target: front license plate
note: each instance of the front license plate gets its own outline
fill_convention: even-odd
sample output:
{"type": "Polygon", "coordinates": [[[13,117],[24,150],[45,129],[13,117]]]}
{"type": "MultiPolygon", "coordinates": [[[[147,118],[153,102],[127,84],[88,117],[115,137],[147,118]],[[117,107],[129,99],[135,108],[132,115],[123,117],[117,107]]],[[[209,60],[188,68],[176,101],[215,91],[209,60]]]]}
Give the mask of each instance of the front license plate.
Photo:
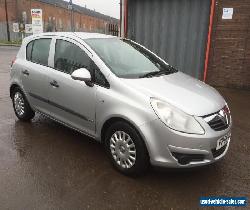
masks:
{"type": "Polygon", "coordinates": [[[217,142],[216,150],[218,150],[227,144],[230,138],[231,134],[230,133],[226,135],[219,139],[217,142]]]}

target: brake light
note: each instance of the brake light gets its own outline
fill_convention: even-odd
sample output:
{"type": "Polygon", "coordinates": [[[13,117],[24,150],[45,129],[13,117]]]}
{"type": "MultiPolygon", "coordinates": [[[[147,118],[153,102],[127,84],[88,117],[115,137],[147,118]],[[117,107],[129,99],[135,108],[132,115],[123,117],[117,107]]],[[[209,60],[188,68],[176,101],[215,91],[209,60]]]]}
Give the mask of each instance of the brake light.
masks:
{"type": "Polygon", "coordinates": [[[12,61],[11,63],[11,67],[12,67],[16,60],[16,56],[12,61]]]}

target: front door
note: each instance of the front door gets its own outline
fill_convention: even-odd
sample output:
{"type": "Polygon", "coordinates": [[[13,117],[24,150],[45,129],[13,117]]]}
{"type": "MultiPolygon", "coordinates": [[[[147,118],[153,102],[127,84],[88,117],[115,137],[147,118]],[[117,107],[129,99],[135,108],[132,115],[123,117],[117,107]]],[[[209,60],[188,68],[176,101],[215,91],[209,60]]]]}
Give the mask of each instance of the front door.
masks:
{"type": "Polygon", "coordinates": [[[54,68],[49,75],[50,90],[49,88],[49,103],[52,116],[70,126],[78,129],[94,137],[95,131],[95,114],[96,92],[96,86],[91,87],[86,85],[85,82],[73,80],[71,77],[71,73],[76,69],[83,68],[90,69],[91,64],[91,60],[89,56],[82,47],[73,41],[65,39],[57,39],[55,43],[54,68]]]}

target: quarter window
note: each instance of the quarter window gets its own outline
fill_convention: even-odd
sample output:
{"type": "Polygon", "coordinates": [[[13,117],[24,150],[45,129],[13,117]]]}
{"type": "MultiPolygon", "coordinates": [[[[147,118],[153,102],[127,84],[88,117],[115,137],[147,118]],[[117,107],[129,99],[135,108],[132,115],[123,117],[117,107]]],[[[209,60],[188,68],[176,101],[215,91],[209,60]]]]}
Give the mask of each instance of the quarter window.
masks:
{"type": "Polygon", "coordinates": [[[31,61],[31,55],[34,41],[32,41],[27,45],[26,52],[26,59],[29,61],[31,61]]]}
{"type": "Polygon", "coordinates": [[[94,75],[94,77],[92,77],[94,81],[93,82],[98,85],[104,87],[109,87],[109,84],[104,76],[101,72],[100,70],[92,60],[92,66],[91,64],[92,71],[94,75]]]}
{"type": "Polygon", "coordinates": [[[84,51],[79,47],[74,44],[71,43],[63,40],[57,40],[56,45],[54,63],[55,69],[59,70],[68,74],[70,74],[75,70],[80,68],[84,68],[88,69],[91,74],[91,61],[92,61],[84,51]]]}

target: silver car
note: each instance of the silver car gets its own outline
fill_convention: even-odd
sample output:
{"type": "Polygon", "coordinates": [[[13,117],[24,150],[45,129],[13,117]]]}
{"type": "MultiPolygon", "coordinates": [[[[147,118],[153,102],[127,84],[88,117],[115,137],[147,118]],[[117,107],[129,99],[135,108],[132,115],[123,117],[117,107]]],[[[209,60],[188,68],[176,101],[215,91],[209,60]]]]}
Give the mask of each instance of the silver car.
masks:
{"type": "Polygon", "coordinates": [[[45,33],[25,38],[15,60],[13,62],[11,70],[11,77],[10,94],[16,115],[20,120],[27,121],[31,120],[37,112],[95,139],[102,142],[113,165],[121,172],[127,175],[137,175],[143,173],[149,165],[165,167],[186,168],[210,164],[222,158],[226,153],[229,147],[231,133],[232,121],[228,105],[220,94],[213,88],[185,74],[178,71],[156,55],[144,47],[130,40],[106,35],[90,33],[45,33]]]}

